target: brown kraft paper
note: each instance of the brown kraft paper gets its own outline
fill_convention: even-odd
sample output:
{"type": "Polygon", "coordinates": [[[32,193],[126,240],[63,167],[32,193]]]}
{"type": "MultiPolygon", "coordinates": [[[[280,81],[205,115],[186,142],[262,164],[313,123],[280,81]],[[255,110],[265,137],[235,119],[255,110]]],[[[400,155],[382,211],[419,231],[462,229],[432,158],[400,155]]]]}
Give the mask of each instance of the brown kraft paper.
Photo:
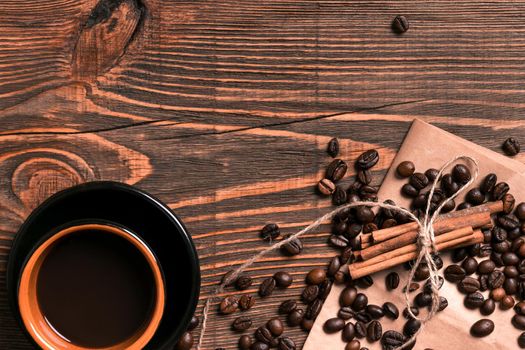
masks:
{"type": "MultiPolygon", "coordinates": [[[[395,170],[398,164],[405,160],[412,160],[416,166],[416,171],[424,172],[428,168],[439,168],[448,161],[458,155],[465,155],[473,158],[479,162],[479,176],[472,186],[477,186],[488,173],[497,173],[498,181],[504,181],[508,183],[517,203],[525,201],[525,164],[480,146],[419,120],[415,120],[412,125],[382,184],[378,194],[380,201],[391,199],[398,205],[405,207],[409,206],[409,200],[401,195],[400,188],[407,181],[396,177],[395,170]]],[[[471,349],[484,350],[518,349],[517,338],[522,333],[511,325],[511,319],[514,314],[513,310],[502,311],[498,309],[490,316],[482,316],[478,310],[469,310],[463,304],[464,295],[458,292],[455,285],[446,281],[439,293],[448,299],[448,307],[434,317],[420,334],[414,349],[455,350],[471,349]],[[495,324],[495,331],[485,338],[474,338],[469,333],[471,325],[481,318],[491,318],[495,324]]],[[[341,337],[341,332],[334,334],[326,334],[323,330],[323,324],[328,318],[336,317],[339,309],[339,295],[344,287],[334,285],[304,345],[303,350],[317,350],[326,349],[335,350],[344,349],[345,345],[341,337]]],[[[403,288],[407,280],[408,273],[402,266],[374,274],[374,285],[366,290],[370,303],[380,305],[387,301],[394,302],[401,312],[405,307],[403,288]],[[387,291],[385,287],[385,275],[392,271],[398,272],[401,278],[400,286],[395,291],[387,291]]],[[[390,330],[402,331],[405,320],[402,314],[395,322],[384,317],[381,320],[383,331],[390,330]]],[[[361,347],[367,347],[371,350],[381,349],[380,342],[370,343],[365,339],[360,339],[361,347]]],[[[445,267],[451,264],[450,254],[446,252],[441,254],[445,267]]],[[[460,203],[463,198],[458,198],[455,203],[460,203]]],[[[420,291],[411,293],[412,298],[420,291]]],[[[483,293],[486,299],[489,291],[483,293]]],[[[443,268],[439,273],[443,275],[443,268]]]]}

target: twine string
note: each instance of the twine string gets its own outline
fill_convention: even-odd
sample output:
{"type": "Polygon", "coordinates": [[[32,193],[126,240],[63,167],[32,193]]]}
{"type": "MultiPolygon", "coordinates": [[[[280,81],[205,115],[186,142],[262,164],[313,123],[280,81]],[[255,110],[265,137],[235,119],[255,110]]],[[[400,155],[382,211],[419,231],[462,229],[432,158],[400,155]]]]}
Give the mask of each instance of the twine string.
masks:
{"type": "Polygon", "coordinates": [[[356,201],[339,207],[320,217],[311,224],[299,231],[261,251],[235,269],[217,286],[206,300],[203,310],[203,319],[196,350],[201,350],[205,338],[211,305],[230,283],[236,280],[244,271],[261,258],[299,237],[316,229],[323,223],[332,219],[336,215],[346,209],[362,206],[383,208],[405,215],[418,224],[418,256],[411,268],[404,293],[407,310],[411,317],[420,321],[422,326],[402,345],[397,348],[401,350],[411,346],[425,326],[435,315],[440,306],[439,283],[439,276],[438,269],[432,256],[437,250],[435,243],[435,235],[433,224],[448,201],[455,199],[461,193],[473,183],[480,173],[477,161],[470,157],[461,155],[455,157],[447,162],[442,166],[432,184],[428,193],[427,204],[424,217],[420,219],[407,209],[390,204],[366,201],[356,201]],[[452,164],[459,160],[472,163],[473,176],[452,195],[444,199],[440,205],[435,209],[434,213],[430,215],[431,202],[439,181],[445,170],[452,164]],[[424,318],[420,318],[412,313],[408,286],[414,281],[415,273],[424,260],[429,267],[429,276],[432,300],[430,311],[424,318]]]}

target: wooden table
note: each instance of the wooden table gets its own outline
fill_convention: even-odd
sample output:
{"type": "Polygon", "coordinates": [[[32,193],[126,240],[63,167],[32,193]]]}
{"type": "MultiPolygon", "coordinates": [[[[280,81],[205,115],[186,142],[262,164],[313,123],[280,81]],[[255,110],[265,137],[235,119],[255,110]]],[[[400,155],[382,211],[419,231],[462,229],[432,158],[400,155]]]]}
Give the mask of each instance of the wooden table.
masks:
{"type": "MultiPolygon", "coordinates": [[[[126,181],[152,193],[167,203],[186,222],[200,254],[203,279],[201,299],[208,295],[223,273],[268,246],[258,238],[258,231],[267,222],[277,222],[285,233],[292,233],[332,207],[328,199],[318,197],[313,189],[329,159],[325,151],[327,141],[336,135],[342,142],[342,158],[352,162],[364,149],[377,148],[381,154],[374,184],[379,184],[413,118],[418,117],[496,151],[508,135],[523,137],[525,107],[525,2],[491,1],[360,1],[100,0],[4,0],[0,8],[0,349],[31,349],[8,312],[5,289],[5,269],[10,245],[17,229],[33,208],[52,193],[78,183],[100,179],[126,181]],[[396,14],[404,14],[410,19],[410,31],[398,37],[389,28],[396,14]]],[[[292,287],[265,301],[259,300],[251,312],[257,327],[275,314],[280,301],[300,295],[304,273],[315,266],[323,266],[335,252],[326,246],[327,233],[307,236],[303,255],[292,259],[274,253],[249,269],[257,283],[247,292],[254,293],[261,280],[279,270],[292,271],[296,281],[292,287]]],[[[238,336],[229,331],[234,316],[218,317],[214,310],[205,344],[209,350],[220,346],[235,350],[238,336]]],[[[301,345],[307,334],[297,328],[285,331],[301,345]]]]}

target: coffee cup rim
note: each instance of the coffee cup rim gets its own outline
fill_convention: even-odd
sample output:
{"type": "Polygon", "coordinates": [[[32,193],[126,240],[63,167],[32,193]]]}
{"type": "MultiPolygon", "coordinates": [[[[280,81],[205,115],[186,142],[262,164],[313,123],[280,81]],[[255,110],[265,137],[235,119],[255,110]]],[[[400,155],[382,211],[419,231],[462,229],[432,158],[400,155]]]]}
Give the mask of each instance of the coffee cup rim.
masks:
{"type": "Polygon", "coordinates": [[[54,340],[61,339],[62,349],[73,350],[121,350],[123,345],[127,350],[138,350],[143,348],[153,337],[163,317],[166,300],[165,289],[165,277],[158,259],[155,253],[139,235],[123,225],[105,219],[82,219],[67,222],[51,230],[40,239],[33,247],[23,263],[17,286],[18,306],[22,323],[33,340],[44,349],[49,347],[49,340],[42,332],[46,326],[47,334],[53,333],[57,336],[54,340]],[[33,270],[38,259],[42,262],[52,245],[68,235],[90,229],[98,229],[108,233],[118,235],[134,245],[145,259],[152,270],[155,283],[155,301],[153,310],[145,326],[134,335],[120,343],[107,347],[81,347],[65,341],[46,321],[37,305],[36,296],[30,296],[29,283],[31,279],[35,279],[38,274],[39,266],[37,270],[33,270]],[[31,303],[35,306],[32,313],[28,307],[31,303]],[[27,271],[28,266],[33,269],[27,271]]]}

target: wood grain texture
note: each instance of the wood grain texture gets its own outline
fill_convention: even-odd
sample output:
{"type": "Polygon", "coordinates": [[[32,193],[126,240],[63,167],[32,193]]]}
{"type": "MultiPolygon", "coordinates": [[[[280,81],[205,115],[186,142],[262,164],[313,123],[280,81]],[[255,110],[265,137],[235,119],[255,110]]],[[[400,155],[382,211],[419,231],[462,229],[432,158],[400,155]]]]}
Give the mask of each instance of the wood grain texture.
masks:
{"type": "MultiPolygon", "coordinates": [[[[525,1],[341,1],[121,0],[4,0],[0,12],[0,349],[31,349],[8,312],[5,290],[5,266],[12,238],[22,221],[39,202],[58,190],[80,182],[101,179],[122,181],[136,185],[166,201],[187,224],[199,251],[203,276],[202,298],[206,297],[223,274],[265,247],[257,232],[267,222],[279,222],[284,233],[294,232],[331,207],[329,200],[316,196],[313,187],[329,160],[325,150],[327,141],[336,135],[342,142],[341,158],[351,161],[365,149],[378,148],[382,158],[375,170],[375,184],[379,184],[413,118],[418,117],[496,151],[509,134],[519,138],[524,130],[525,1]],[[402,37],[391,33],[390,22],[397,13],[409,17],[411,29],[402,37]]],[[[291,271],[297,280],[292,287],[267,300],[258,300],[255,308],[249,312],[258,326],[274,314],[281,300],[299,297],[304,273],[315,266],[323,266],[335,252],[326,246],[326,233],[308,235],[304,254],[292,259],[274,253],[250,268],[257,284],[245,293],[255,293],[259,281],[281,269],[291,271]]],[[[210,350],[220,346],[235,350],[238,336],[229,330],[234,316],[218,317],[214,312],[205,345],[210,350]]],[[[295,328],[286,330],[300,345],[307,334],[295,328]]]]}

